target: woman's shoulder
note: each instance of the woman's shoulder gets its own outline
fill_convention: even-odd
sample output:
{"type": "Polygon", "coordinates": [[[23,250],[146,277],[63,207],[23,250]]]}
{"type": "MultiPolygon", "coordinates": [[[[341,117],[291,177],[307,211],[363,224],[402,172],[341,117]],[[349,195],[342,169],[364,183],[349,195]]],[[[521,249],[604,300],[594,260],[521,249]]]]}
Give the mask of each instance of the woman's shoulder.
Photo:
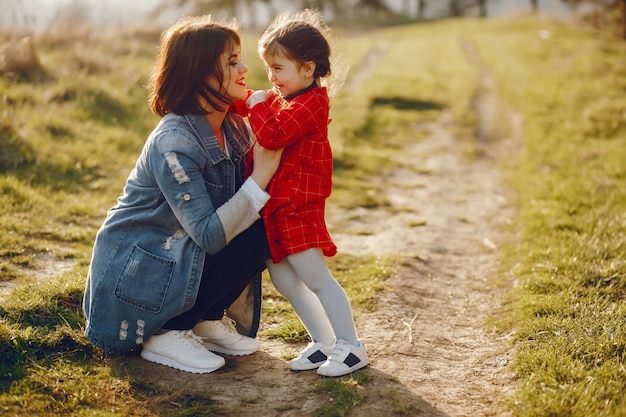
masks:
{"type": "Polygon", "coordinates": [[[162,131],[179,129],[188,130],[187,127],[188,123],[187,123],[184,115],[180,115],[173,113],[169,113],[164,116],[160,121],[154,131],[162,131]]]}
{"type": "Polygon", "coordinates": [[[197,135],[184,116],[173,114],[168,114],[162,118],[158,124],[153,130],[148,140],[153,145],[160,149],[163,148],[169,148],[173,149],[180,148],[185,148],[197,142],[198,142],[197,135]]]}

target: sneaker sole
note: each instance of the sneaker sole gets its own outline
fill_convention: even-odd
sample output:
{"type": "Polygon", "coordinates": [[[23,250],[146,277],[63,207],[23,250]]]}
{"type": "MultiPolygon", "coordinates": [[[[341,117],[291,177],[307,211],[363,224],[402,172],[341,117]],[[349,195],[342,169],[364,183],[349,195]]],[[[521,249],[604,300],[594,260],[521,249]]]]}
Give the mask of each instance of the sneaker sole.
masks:
{"type": "Polygon", "coordinates": [[[144,350],[141,350],[141,357],[146,360],[152,362],[156,363],[176,369],[192,373],[203,374],[212,372],[220,368],[225,365],[225,360],[218,366],[207,368],[196,368],[187,366],[179,363],[169,358],[144,350]]]}
{"type": "Polygon", "coordinates": [[[361,362],[354,366],[346,369],[332,369],[318,368],[318,375],[329,377],[337,377],[344,376],[350,374],[367,366],[368,366],[369,362],[367,360],[365,363],[361,362]]]}
{"type": "Polygon", "coordinates": [[[251,354],[257,351],[258,348],[246,350],[234,350],[228,349],[222,346],[216,345],[211,343],[203,342],[203,346],[210,351],[234,356],[242,356],[251,354]]]}
{"type": "Polygon", "coordinates": [[[290,370],[295,371],[301,371],[314,370],[319,368],[324,362],[323,362],[316,364],[312,363],[308,365],[301,365],[295,366],[291,364],[289,364],[289,366],[290,370]]]}

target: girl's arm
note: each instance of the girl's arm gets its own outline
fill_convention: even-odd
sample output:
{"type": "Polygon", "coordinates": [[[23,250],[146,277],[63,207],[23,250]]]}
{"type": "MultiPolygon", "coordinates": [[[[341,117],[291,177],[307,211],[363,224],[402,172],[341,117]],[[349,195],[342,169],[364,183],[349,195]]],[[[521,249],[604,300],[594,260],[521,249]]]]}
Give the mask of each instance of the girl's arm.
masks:
{"type": "Polygon", "coordinates": [[[328,101],[324,96],[317,94],[307,94],[286,102],[276,96],[270,98],[253,106],[250,110],[249,120],[251,128],[259,143],[268,149],[280,149],[293,143],[309,132],[317,128],[323,123],[324,127],[328,122],[328,101]]]}
{"type": "MultiPolygon", "coordinates": [[[[239,115],[243,117],[247,117],[249,112],[249,108],[250,106],[247,99],[244,99],[236,101],[229,106],[229,111],[235,114],[239,115]]],[[[248,89],[247,94],[248,98],[256,91],[248,89]]]]}

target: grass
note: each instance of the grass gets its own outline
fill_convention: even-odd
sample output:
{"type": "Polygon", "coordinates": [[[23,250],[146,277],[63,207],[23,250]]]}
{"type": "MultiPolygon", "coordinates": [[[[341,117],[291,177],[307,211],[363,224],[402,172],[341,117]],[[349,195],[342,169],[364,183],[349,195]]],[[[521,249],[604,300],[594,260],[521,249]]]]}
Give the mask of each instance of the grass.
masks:
{"type": "Polygon", "coordinates": [[[324,378],[317,384],[316,391],[321,393],[330,394],[331,400],[324,404],[316,410],[315,417],[342,417],[346,415],[363,400],[364,396],[358,390],[358,386],[367,380],[367,372],[363,371],[356,371],[350,379],[342,379],[324,378]]]}
{"type": "MultiPolygon", "coordinates": [[[[615,417],[624,415],[626,289],[626,154],[626,44],[604,33],[569,27],[552,21],[519,18],[511,20],[461,20],[395,27],[354,36],[341,34],[340,50],[351,63],[351,75],[364,74],[363,82],[333,97],[330,129],[335,157],[335,191],[329,203],[345,209],[388,206],[372,177],[380,177],[398,164],[393,154],[416,139],[416,124],[439,118],[444,110],[450,112],[462,147],[470,158],[481,155],[470,133],[477,120],[471,104],[480,82],[480,65],[493,72],[503,109],[511,109],[524,119],[519,154],[511,154],[502,167],[509,185],[517,192],[518,219],[511,227],[511,241],[501,246],[502,282],[516,282],[494,319],[503,333],[513,330],[515,354],[512,367],[519,377],[518,388],[505,405],[516,416],[586,416],[615,417]],[[373,47],[382,54],[370,68],[367,57],[373,47]],[[468,48],[474,51],[479,65],[468,58],[468,48]]],[[[55,79],[37,86],[0,76],[4,107],[0,115],[0,227],[0,281],[20,282],[18,288],[0,302],[0,411],[14,415],[220,415],[220,405],[207,393],[184,394],[175,388],[158,390],[135,381],[123,366],[92,347],[82,336],[84,322],[79,307],[93,238],[107,208],[112,206],[145,138],[157,119],[148,111],[144,86],[158,41],[156,34],[144,33],[124,37],[66,42],[59,38],[38,41],[41,61],[55,79]],[[42,253],[54,255],[51,266],[72,258],[75,268],[55,279],[33,279],[42,253]]],[[[349,293],[356,313],[375,310],[377,295],[401,258],[338,256],[328,261],[332,271],[349,293]]],[[[270,287],[266,276],[262,336],[297,342],[305,341],[305,332],[286,302],[270,287]]],[[[333,406],[321,405],[317,415],[347,415],[357,407],[368,381],[366,372],[353,374],[353,379],[321,380],[319,390],[333,397],[333,406]]],[[[248,85],[252,88],[268,88],[251,33],[244,42],[244,57],[249,66],[248,85]]],[[[410,415],[417,410],[395,403],[393,391],[387,397],[396,415],[410,415]]],[[[281,410],[298,408],[299,404],[286,403],[281,410]]],[[[258,399],[241,397],[244,404],[258,399]]]]}
{"type": "Polygon", "coordinates": [[[520,285],[510,296],[513,307],[519,315],[516,334],[517,353],[514,366],[522,378],[520,388],[511,400],[511,406],[517,416],[621,416],[626,412],[626,402],[620,393],[626,382],[624,321],[626,278],[626,165],[626,112],[625,44],[600,32],[577,30],[543,21],[530,21],[503,34],[497,44],[486,38],[475,39],[484,61],[494,68],[503,97],[524,115],[524,154],[510,164],[508,180],[518,192],[520,240],[511,246],[504,262],[520,285]],[[536,33],[547,27],[551,34],[549,39],[540,38],[536,33]]]}

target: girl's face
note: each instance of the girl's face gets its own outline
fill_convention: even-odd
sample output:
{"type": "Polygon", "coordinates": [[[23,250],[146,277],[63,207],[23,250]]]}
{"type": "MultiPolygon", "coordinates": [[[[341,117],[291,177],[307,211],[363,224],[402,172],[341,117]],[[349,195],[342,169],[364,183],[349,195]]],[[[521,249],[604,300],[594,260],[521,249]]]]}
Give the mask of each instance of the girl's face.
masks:
{"type": "Polygon", "coordinates": [[[243,100],[247,98],[247,93],[244,74],[248,71],[248,67],[241,61],[241,54],[240,47],[236,46],[231,50],[229,49],[220,56],[220,63],[224,77],[221,87],[215,78],[211,77],[207,82],[216,90],[221,91],[233,101],[243,100]]]}
{"type": "Polygon", "coordinates": [[[311,62],[301,65],[297,62],[289,59],[281,54],[275,54],[265,57],[265,62],[268,73],[268,78],[275,88],[284,97],[297,92],[307,87],[311,84],[315,64],[311,62]]]}

